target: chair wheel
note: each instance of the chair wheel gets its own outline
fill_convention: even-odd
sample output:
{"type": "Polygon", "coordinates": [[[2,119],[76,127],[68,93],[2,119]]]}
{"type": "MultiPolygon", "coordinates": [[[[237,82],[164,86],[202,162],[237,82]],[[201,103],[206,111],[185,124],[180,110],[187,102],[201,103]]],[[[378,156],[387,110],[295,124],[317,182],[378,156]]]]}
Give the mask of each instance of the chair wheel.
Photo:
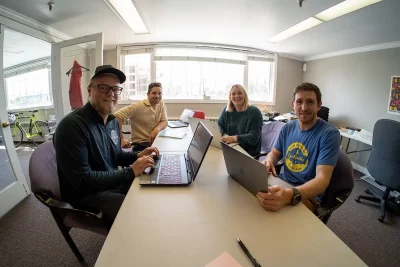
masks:
{"type": "Polygon", "coordinates": [[[380,216],[379,218],[378,216],[378,220],[382,223],[384,222],[384,216],[380,216]]]}
{"type": "Polygon", "coordinates": [[[370,194],[370,190],[368,188],[367,190],[366,188],[365,193],[370,194]]]}
{"type": "Polygon", "coordinates": [[[356,202],[360,202],[360,198],[358,197],[356,198],[355,199],[356,202]]]}

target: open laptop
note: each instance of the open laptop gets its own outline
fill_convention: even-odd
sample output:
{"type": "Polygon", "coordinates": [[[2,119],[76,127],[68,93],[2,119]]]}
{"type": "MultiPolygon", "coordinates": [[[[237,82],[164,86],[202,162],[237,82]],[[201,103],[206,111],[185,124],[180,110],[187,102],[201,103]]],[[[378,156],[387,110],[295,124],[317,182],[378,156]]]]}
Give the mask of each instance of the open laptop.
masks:
{"type": "Polygon", "coordinates": [[[201,165],[212,140],[213,136],[209,130],[201,123],[199,123],[196,129],[188,149],[187,152],[164,154],[160,154],[159,158],[155,162],[154,167],[147,169],[140,179],[140,184],[152,186],[159,185],[188,185],[194,181],[201,165]]]}
{"type": "Polygon", "coordinates": [[[269,174],[267,172],[266,166],[254,159],[240,152],[226,144],[222,143],[221,142],[221,146],[227,170],[228,174],[235,180],[250,192],[254,195],[261,191],[267,191],[269,185],[268,182],[268,178],[269,174]]]}
{"type": "Polygon", "coordinates": [[[213,135],[214,136],[210,145],[220,149],[221,149],[221,143],[220,145],[221,139],[221,134],[217,122],[214,122],[207,120],[200,119],[196,118],[190,117],[188,118],[190,126],[193,132],[194,132],[199,122],[202,122],[205,126],[213,135]]]}
{"type": "Polygon", "coordinates": [[[195,113],[195,111],[193,110],[188,109],[184,109],[181,115],[179,120],[177,121],[168,121],[168,127],[172,128],[176,128],[187,127],[189,124],[188,118],[193,116],[195,113]]]}

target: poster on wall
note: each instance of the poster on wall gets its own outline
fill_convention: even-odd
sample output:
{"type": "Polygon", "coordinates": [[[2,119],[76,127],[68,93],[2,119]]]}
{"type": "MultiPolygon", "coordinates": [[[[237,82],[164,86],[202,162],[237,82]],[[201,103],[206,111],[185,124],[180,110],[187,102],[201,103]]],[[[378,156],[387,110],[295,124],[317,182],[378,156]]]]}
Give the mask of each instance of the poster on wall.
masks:
{"type": "Polygon", "coordinates": [[[391,114],[400,115],[400,76],[392,76],[391,79],[391,85],[389,98],[388,109],[388,113],[391,114]]]}

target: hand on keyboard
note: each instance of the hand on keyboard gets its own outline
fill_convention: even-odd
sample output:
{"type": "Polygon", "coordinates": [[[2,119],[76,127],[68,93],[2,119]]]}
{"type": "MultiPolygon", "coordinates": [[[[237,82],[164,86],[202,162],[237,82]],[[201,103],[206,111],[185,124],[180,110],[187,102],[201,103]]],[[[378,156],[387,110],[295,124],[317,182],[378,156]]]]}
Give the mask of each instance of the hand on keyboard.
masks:
{"type": "Polygon", "coordinates": [[[154,161],[152,157],[150,156],[145,156],[138,158],[131,166],[131,167],[136,177],[140,176],[144,171],[146,168],[151,167],[154,165],[154,161]]]}

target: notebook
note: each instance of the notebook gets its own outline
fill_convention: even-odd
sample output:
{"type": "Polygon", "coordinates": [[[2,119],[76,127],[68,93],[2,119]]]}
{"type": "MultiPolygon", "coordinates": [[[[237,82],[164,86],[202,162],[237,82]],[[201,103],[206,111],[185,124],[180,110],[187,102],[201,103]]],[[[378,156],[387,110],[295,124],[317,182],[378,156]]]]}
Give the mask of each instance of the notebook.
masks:
{"type": "Polygon", "coordinates": [[[188,133],[184,132],[178,132],[170,130],[167,130],[165,129],[163,130],[159,133],[160,138],[161,137],[167,137],[181,139],[188,133]]]}
{"type": "Polygon", "coordinates": [[[195,113],[195,111],[193,110],[188,109],[184,109],[181,115],[179,120],[177,121],[168,121],[168,127],[173,128],[187,127],[189,125],[188,118],[193,116],[195,113]]]}
{"type": "Polygon", "coordinates": [[[152,186],[163,185],[190,185],[195,179],[209,147],[213,136],[209,130],[201,123],[199,123],[196,129],[188,149],[186,152],[166,154],[162,154],[155,161],[154,167],[148,168],[146,169],[144,174],[142,174],[139,183],[142,185],[152,186]]]}

